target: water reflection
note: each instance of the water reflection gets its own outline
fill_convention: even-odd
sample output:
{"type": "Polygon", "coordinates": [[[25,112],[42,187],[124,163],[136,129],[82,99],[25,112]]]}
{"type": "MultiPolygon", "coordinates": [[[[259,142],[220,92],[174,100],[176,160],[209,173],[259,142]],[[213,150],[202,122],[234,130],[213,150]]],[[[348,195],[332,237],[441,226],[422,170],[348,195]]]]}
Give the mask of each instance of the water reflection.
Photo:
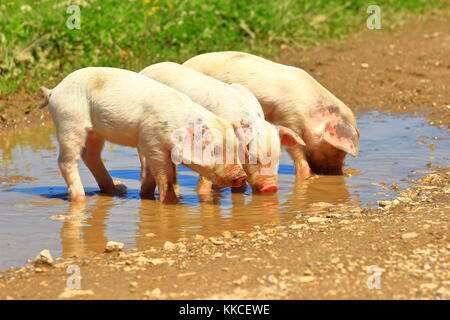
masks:
{"type": "Polygon", "coordinates": [[[83,255],[91,251],[103,253],[107,240],[124,242],[127,247],[147,248],[194,235],[215,236],[226,230],[246,230],[255,225],[278,223],[291,219],[299,211],[311,214],[324,214],[314,204],[326,202],[332,205],[362,205],[396,195],[389,186],[393,181],[403,188],[408,182],[401,182],[409,176],[419,176],[413,171],[426,169],[430,161],[435,166],[448,164],[448,153],[450,143],[445,132],[426,125],[422,119],[371,114],[358,117],[361,133],[360,158],[349,158],[345,168],[353,168],[353,177],[333,176],[322,176],[312,179],[296,181],[292,162],[285,153],[282,158],[279,173],[279,191],[275,194],[252,194],[249,188],[243,193],[232,192],[228,189],[216,190],[206,199],[200,199],[196,193],[197,175],[183,167],[179,167],[182,200],[176,205],[162,205],[158,201],[142,199],[139,195],[139,162],[135,149],[107,144],[102,156],[106,161],[105,165],[114,179],[120,179],[128,188],[127,194],[122,197],[109,197],[98,194],[95,180],[84,165],[80,164],[80,173],[89,198],[86,204],[73,204],[67,201],[67,189],[57,167],[56,143],[52,127],[42,127],[26,129],[3,137],[0,141],[0,174],[7,176],[18,175],[29,176],[34,179],[19,179],[15,182],[0,185],[0,270],[14,265],[18,266],[44,248],[50,249],[54,256],[83,255]],[[48,218],[65,214],[67,219],[56,221],[48,218]],[[436,148],[429,148],[429,144],[435,144],[436,148]],[[154,237],[145,236],[154,233],[154,237]]]}

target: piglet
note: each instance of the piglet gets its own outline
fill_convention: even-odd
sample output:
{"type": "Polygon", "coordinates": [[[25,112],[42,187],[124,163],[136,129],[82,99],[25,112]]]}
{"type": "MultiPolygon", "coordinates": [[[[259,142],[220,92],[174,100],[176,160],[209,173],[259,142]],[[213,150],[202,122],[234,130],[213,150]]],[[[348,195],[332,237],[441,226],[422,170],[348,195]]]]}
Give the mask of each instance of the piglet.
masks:
{"type": "Polygon", "coordinates": [[[227,83],[238,83],[247,87],[256,97],[260,102],[267,120],[275,124],[285,126],[291,129],[301,136],[306,143],[306,147],[298,144],[289,147],[288,151],[293,159],[297,176],[308,177],[313,173],[324,174],[343,174],[343,167],[346,153],[357,156],[358,150],[359,132],[357,128],[355,116],[349,108],[302,69],[273,62],[251,54],[230,51],[201,54],[186,61],[184,65],[227,83]]]}
{"type": "MultiPolygon", "coordinates": [[[[187,95],[194,101],[220,117],[229,121],[233,126],[240,143],[243,147],[241,159],[243,167],[248,177],[248,181],[254,192],[274,192],[278,190],[277,179],[280,151],[280,138],[282,144],[287,146],[304,145],[300,137],[291,130],[283,126],[274,126],[265,120],[262,108],[253,94],[246,88],[239,84],[227,84],[189,68],[173,62],[163,62],[148,66],[139,73],[161,82],[187,95]]],[[[202,176],[198,188],[199,193],[209,193],[212,184],[202,176]]]]}
{"type": "MultiPolygon", "coordinates": [[[[176,202],[177,196],[174,187],[176,183],[176,164],[180,163],[200,173],[221,187],[241,186],[246,177],[238,158],[230,158],[223,152],[225,148],[226,132],[234,129],[227,122],[195,103],[185,95],[161,83],[134,72],[113,68],[88,67],[71,73],[52,90],[42,87],[41,92],[46,100],[43,105],[48,104],[56,130],[57,139],[60,145],[58,162],[59,167],[68,186],[71,201],[85,201],[85,193],[79,176],[78,163],[80,156],[94,176],[101,190],[107,193],[113,193],[115,189],[114,183],[101,160],[100,154],[105,140],[118,144],[137,148],[146,158],[145,170],[147,173],[141,187],[141,195],[152,195],[157,185],[160,201],[164,203],[176,202]]],[[[227,142],[237,149],[239,145],[237,139],[232,139],[227,142]]]]}

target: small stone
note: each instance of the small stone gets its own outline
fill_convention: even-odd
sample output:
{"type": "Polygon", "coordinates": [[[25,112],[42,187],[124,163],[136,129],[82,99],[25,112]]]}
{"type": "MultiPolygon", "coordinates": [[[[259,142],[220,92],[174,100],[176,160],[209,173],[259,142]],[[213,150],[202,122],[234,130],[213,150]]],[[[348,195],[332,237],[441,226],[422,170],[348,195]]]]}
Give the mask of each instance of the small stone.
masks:
{"type": "Polygon", "coordinates": [[[366,69],[370,66],[369,65],[368,63],[361,63],[361,68],[366,69]]]}
{"type": "Polygon", "coordinates": [[[316,202],[309,205],[312,207],[323,209],[333,207],[334,205],[330,203],[324,202],[316,202]]]}
{"type": "Polygon", "coordinates": [[[228,239],[232,238],[232,233],[229,231],[224,231],[222,234],[222,235],[224,238],[228,238],[228,239]]]}
{"type": "Polygon", "coordinates": [[[311,270],[307,269],[305,269],[303,273],[304,273],[305,276],[311,276],[312,274],[311,270]]]}
{"type": "Polygon", "coordinates": [[[416,238],[419,235],[415,232],[408,232],[410,233],[405,233],[401,235],[401,238],[405,240],[416,238]]]}
{"type": "Polygon", "coordinates": [[[306,220],[310,223],[322,223],[326,221],[327,220],[326,218],[318,217],[311,217],[306,220]]]}
{"type": "Polygon", "coordinates": [[[138,282],[136,282],[132,281],[132,283],[131,281],[129,285],[131,286],[129,287],[136,288],[138,287],[138,282]]]}
{"type": "Polygon", "coordinates": [[[154,288],[156,289],[152,290],[151,295],[155,297],[159,297],[161,294],[161,290],[158,288],[154,288]]]}
{"type": "Polygon", "coordinates": [[[298,278],[298,281],[302,283],[307,283],[315,280],[315,277],[311,276],[302,276],[298,278]]]}
{"type": "Polygon", "coordinates": [[[194,239],[197,240],[204,240],[204,236],[203,236],[199,234],[195,235],[194,239]]]}
{"type": "Polygon", "coordinates": [[[267,279],[267,281],[271,283],[276,285],[277,283],[278,285],[278,280],[274,275],[270,275],[267,279]]]}
{"type": "Polygon", "coordinates": [[[191,276],[193,276],[197,273],[195,272],[188,272],[186,273],[181,273],[176,276],[179,278],[191,276]]]}
{"type": "Polygon", "coordinates": [[[42,250],[36,257],[34,261],[34,262],[36,265],[41,264],[49,265],[53,265],[53,259],[49,250],[42,250]]]}
{"type": "Polygon", "coordinates": [[[123,243],[111,241],[108,241],[106,245],[105,251],[107,252],[111,252],[120,251],[123,249],[124,245],[123,243]]]}
{"type": "Polygon", "coordinates": [[[186,245],[183,243],[180,242],[176,244],[176,248],[179,250],[177,251],[184,252],[186,251],[186,245]]]}
{"type": "Polygon", "coordinates": [[[146,235],[145,233],[145,237],[149,237],[152,238],[150,237],[155,237],[155,234],[153,233],[147,233],[146,235]]]}
{"type": "Polygon", "coordinates": [[[173,243],[169,241],[166,241],[163,246],[163,250],[166,251],[171,251],[175,249],[176,249],[176,245],[173,243]]]}
{"type": "Polygon", "coordinates": [[[213,243],[215,245],[223,245],[224,243],[224,241],[217,239],[213,237],[210,238],[211,243],[213,243]]]}
{"type": "Polygon", "coordinates": [[[58,299],[69,299],[80,296],[87,295],[92,295],[94,294],[92,290],[80,290],[65,288],[65,289],[58,297],[58,299]]]}
{"type": "Polygon", "coordinates": [[[391,205],[392,203],[391,201],[387,200],[380,200],[382,201],[378,201],[379,208],[380,207],[387,207],[391,205]]]}
{"type": "Polygon", "coordinates": [[[148,263],[149,261],[149,259],[141,256],[137,258],[136,261],[137,265],[142,266],[148,263]]]}
{"type": "Polygon", "coordinates": [[[421,287],[421,289],[433,290],[437,288],[438,286],[437,284],[431,283],[427,283],[423,284],[419,287],[421,287]]]}
{"type": "Polygon", "coordinates": [[[242,284],[248,280],[248,277],[245,275],[243,275],[240,279],[233,281],[233,284],[237,285],[241,285],[242,284]]]}
{"type": "Polygon", "coordinates": [[[152,259],[148,259],[148,263],[149,262],[154,265],[159,265],[163,264],[167,262],[165,259],[159,258],[156,258],[152,259]]]}

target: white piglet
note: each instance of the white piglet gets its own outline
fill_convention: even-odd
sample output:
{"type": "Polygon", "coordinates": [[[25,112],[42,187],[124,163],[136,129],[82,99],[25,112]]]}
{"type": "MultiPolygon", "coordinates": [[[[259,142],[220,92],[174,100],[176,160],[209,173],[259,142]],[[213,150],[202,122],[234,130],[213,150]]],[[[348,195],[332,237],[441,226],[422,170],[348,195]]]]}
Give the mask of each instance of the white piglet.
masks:
{"type": "MultiPolygon", "coordinates": [[[[173,62],[165,62],[155,64],[143,69],[140,73],[180,91],[187,95],[193,100],[220,117],[229,121],[233,126],[241,146],[245,146],[240,153],[241,161],[253,191],[258,192],[277,192],[277,175],[280,152],[280,137],[283,145],[291,146],[304,143],[298,135],[291,130],[283,126],[274,126],[265,120],[263,111],[257,99],[247,88],[238,84],[227,84],[189,68],[173,62]]],[[[206,179],[208,177],[201,177],[198,189],[198,193],[208,193],[211,188],[211,182],[206,179]]]]}
{"type": "MultiPolygon", "coordinates": [[[[60,146],[58,163],[63,176],[68,186],[71,201],[85,201],[85,195],[78,171],[78,161],[81,157],[94,176],[101,190],[107,193],[115,193],[115,186],[100,157],[101,151],[105,140],[118,144],[137,148],[146,157],[146,175],[141,187],[141,194],[152,196],[157,185],[160,201],[166,203],[176,202],[176,170],[175,163],[181,163],[207,177],[222,187],[240,186],[246,177],[237,157],[221,162],[203,161],[203,156],[216,157],[216,150],[225,150],[225,133],[233,129],[227,122],[195,103],[185,95],[161,83],[134,72],[113,68],[90,67],[78,70],[70,74],[53,89],[40,88],[47,101],[56,128],[57,138],[60,146]],[[203,139],[201,144],[197,143],[197,132],[209,132],[208,139],[203,139]]],[[[239,141],[235,140],[230,142],[237,150],[239,141]]]]}
{"type": "Polygon", "coordinates": [[[273,124],[286,126],[299,134],[306,143],[306,147],[298,145],[290,146],[288,151],[293,159],[297,175],[301,177],[307,177],[314,173],[323,174],[343,174],[344,159],[347,153],[356,156],[358,152],[359,134],[354,114],[345,104],[326,89],[302,69],[277,63],[245,52],[215,52],[198,55],[186,61],[183,65],[227,83],[239,83],[248,88],[260,102],[267,120],[273,124]]]}

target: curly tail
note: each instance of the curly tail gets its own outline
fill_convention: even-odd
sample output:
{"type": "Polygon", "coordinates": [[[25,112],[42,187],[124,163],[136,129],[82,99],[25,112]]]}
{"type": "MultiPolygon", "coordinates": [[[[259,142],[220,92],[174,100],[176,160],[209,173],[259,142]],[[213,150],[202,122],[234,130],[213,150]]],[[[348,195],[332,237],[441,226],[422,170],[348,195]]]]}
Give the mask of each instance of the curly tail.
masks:
{"type": "Polygon", "coordinates": [[[49,101],[52,92],[53,91],[45,87],[40,87],[40,92],[43,97],[44,97],[45,101],[38,106],[40,109],[43,108],[48,105],[49,101]]]}

